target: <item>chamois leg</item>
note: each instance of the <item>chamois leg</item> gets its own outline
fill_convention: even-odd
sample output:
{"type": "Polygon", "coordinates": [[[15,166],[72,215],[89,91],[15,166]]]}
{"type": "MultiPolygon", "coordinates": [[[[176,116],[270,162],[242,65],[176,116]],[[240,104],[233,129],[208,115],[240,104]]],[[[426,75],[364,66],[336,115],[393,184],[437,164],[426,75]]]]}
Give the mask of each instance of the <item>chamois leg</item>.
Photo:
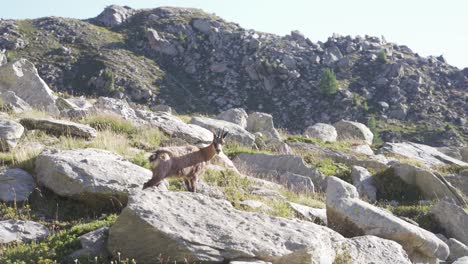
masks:
{"type": "Polygon", "coordinates": [[[186,186],[187,191],[191,192],[192,187],[191,186],[191,181],[190,183],[189,179],[184,179],[184,182],[186,186]]]}
{"type": "Polygon", "coordinates": [[[196,184],[197,180],[196,178],[192,178],[188,181],[190,181],[192,188],[191,192],[196,192],[196,184]]]}
{"type": "Polygon", "coordinates": [[[160,182],[161,182],[160,177],[154,177],[152,178],[148,181],[149,182],[144,183],[143,188],[144,189],[151,187],[157,185],[155,186],[159,186],[160,182]]]}

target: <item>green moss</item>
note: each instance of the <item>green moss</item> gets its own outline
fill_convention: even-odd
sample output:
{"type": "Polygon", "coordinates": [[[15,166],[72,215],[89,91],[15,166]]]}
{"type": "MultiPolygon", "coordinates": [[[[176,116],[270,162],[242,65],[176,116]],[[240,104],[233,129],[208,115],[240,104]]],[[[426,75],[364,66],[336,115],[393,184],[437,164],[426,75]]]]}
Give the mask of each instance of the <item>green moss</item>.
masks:
{"type": "Polygon", "coordinates": [[[268,154],[274,154],[274,152],[266,150],[258,150],[251,147],[244,146],[237,144],[230,143],[230,144],[225,145],[223,148],[223,153],[225,153],[228,157],[232,158],[241,153],[255,154],[259,153],[268,154]]]}
{"type": "Polygon", "coordinates": [[[443,231],[440,226],[434,218],[430,211],[432,205],[403,205],[395,207],[391,206],[385,208],[392,212],[396,216],[409,218],[419,224],[420,227],[430,231],[436,234],[443,231]]]}
{"type": "Polygon", "coordinates": [[[385,170],[374,175],[374,182],[377,189],[377,199],[389,201],[394,200],[401,202],[415,202],[420,200],[423,198],[419,188],[414,185],[410,185],[406,183],[397,176],[394,172],[394,168],[390,168],[385,170]]]}
{"type": "Polygon", "coordinates": [[[203,174],[203,179],[210,185],[221,188],[225,195],[227,200],[231,202],[236,208],[240,208],[239,202],[250,198],[249,192],[250,192],[249,188],[254,184],[246,177],[244,177],[231,170],[220,171],[214,170],[208,170],[203,174]]]}
{"type": "Polygon", "coordinates": [[[349,183],[352,183],[351,172],[351,168],[346,165],[347,164],[342,163],[338,163],[329,158],[324,158],[318,157],[311,153],[303,153],[302,156],[305,162],[311,165],[319,170],[323,174],[326,176],[335,176],[349,183]]]}
{"type": "Polygon", "coordinates": [[[101,131],[105,130],[109,130],[121,134],[132,135],[136,133],[137,129],[130,121],[122,119],[122,118],[116,115],[110,115],[100,114],[98,115],[88,116],[83,119],[79,122],[87,124],[96,129],[101,131]]]}
{"type": "Polygon", "coordinates": [[[325,198],[323,193],[300,192],[294,192],[286,189],[282,189],[281,191],[280,189],[280,194],[284,196],[288,201],[299,204],[307,206],[314,208],[325,208],[325,198]]]}
{"type": "Polygon", "coordinates": [[[440,173],[444,175],[451,174],[458,174],[463,170],[468,169],[468,166],[462,166],[455,164],[448,164],[446,165],[438,165],[433,167],[433,169],[440,173]]]}
{"type": "Polygon", "coordinates": [[[332,263],[335,264],[351,264],[353,263],[352,258],[348,249],[343,246],[343,247],[341,250],[337,251],[334,259],[332,263]]]}

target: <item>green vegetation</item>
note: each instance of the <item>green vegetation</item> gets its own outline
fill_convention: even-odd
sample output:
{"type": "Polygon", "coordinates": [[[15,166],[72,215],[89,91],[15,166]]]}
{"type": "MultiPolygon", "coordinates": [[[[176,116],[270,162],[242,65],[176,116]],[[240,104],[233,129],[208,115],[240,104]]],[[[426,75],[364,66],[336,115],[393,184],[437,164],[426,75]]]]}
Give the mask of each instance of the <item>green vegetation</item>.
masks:
{"type": "Polygon", "coordinates": [[[338,163],[329,158],[318,158],[312,154],[306,155],[303,155],[304,161],[309,164],[313,166],[326,176],[335,176],[349,183],[352,183],[351,170],[346,164],[342,163],[338,163]]]}
{"type": "Polygon", "coordinates": [[[313,144],[323,148],[340,151],[345,152],[345,153],[350,152],[353,142],[349,141],[341,141],[331,142],[325,141],[327,142],[314,138],[307,138],[301,135],[294,135],[296,136],[291,136],[287,137],[286,141],[293,142],[299,142],[313,144]]]}
{"type": "Polygon", "coordinates": [[[116,133],[129,135],[135,134],[137,130],[131,122],[127,120],[125,120],[120,117],[116,115],[104,114],[95,115],[84,117],[80,122],[87,124],[96,129],[101,131],[108,130],[112,131],[116,133]]]}
{"type": "Polygon", "coordinates": [[[300,192],[294,192],[286,189],[283,189],[279,190],[280,194],[284,196],[288,201],[299,204],[307,206],[314,208],[325,208],[325,197],[323,193],[300,192]]]}
{"type": "Polygon", "coordinates": [[[108,93],[114,92],[115,90],[115,78],[114,73],[110,70],[106,69],[104,72],[104,77],[105,83],[104,90],[108,93]]]}
{"type": "Polygon", "coordinates": [[[230,158],[232,158],[241,153],[247,153],[252,154],[257,153],[270,154],[274,154],[274,152],[266,150],[258,150],[251,147],[244,146],[239,144],[231,143],[227,144],[223,147],[223,153],[224,153],[230,158]]]}
{"type": "Polygon", "coordinates": [[[241,206],[239,204],[241,201],[249,199],[249,195],[250,189],[253,183],[249,179],[238,174],[231,170],[220,171],[212,170],[208,170],[204,173],[203,178],[208,184],[213,186],[220,187],[223,191],[225,195],[227,200],[231,202],[235,207],[239,208],[241,206]]]}
{"type": "Polygon", "coordinates": [[[388,61],[387,54],[386,56],[386,51],[382,49],[383,50],[380,50],[377,56],[377,60],[382,63],[387,63],[388,61]]]}
{"type": "Polygon", "coordinates": [[[468,166],[462,166],[455,164],[448,164],[444,165],[437,165],[432,168],[443,175],[452,174],[458,174],[463,170],[468,169],[468,166]]]}
{"type": "Polygon", "coordinates": [[[377,189],[377,200],[383,200],[388,201],[395,200],[399,202],[416,202],[422,199],[421,191],[416,186],[407,184],[396,175],[395,175],[393,167],[385,170],[374,175],[374,182],[377,189]]]}
{"type": "Polygon", "coordinates": [[[104,226],[111,226],[115,221],[116,217],[114,214],[101,219],[92,221],[87,223],[78,223],[70,228],[56,232],[40,242],[22,243],[16,243],[7,245],[0,248],[2,252],[2,258],[7,261],[1,263],[15,263],[19,264],[34,263],[61,263],[73,261],[67,258],[71,253],[79,249],[80,249],[80,243],[76,238],[84,234],[104,226]]]}
{"type": "Polygon", "coordinates": [[[341,251],[336,250],[336,254],[332,264],[351,264],[353,263],[352,258],[348,249],[343,246],[343,247],[341,250],[341,251]]]}
{"type": "Polygon", "coordinates": [[[333,95],[337,93],[338,89],[338,84],[335,73],[332,69],[326,68],[322,74],[321,79],[319,85],[322,94],[327,95],[333,95]]]}
{"type": "Polygon", "coordinates": [[[368,126],[371,131],[373,134],[374,135],[373,142],[374,145],[381,145],[384,143],[380,136],[379,132],[377,128],[375,117],[374,115],[371,115],[368,122],[368,126]]]}
{"type": "Polygon", "coordinates": [[[389,206],[385,208],[389,210],[396,216],[409,218],[419,224],[420,227],[430,231],[436,234],[438,233],[442,233],[440,226],[439,227],[436,220],[435,220],[430,212],[432,205],[403,205],[395,207],[389,206]]]}

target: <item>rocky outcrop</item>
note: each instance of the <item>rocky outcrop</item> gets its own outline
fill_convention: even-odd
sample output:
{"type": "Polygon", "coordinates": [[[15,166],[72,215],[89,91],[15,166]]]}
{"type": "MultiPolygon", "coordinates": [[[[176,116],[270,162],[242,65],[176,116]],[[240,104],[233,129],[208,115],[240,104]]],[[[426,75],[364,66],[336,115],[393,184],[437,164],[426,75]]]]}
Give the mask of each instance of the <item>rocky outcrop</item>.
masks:
{"type": "Polygon", "coordinates": [[[2,115],[0,115],[0,151],[9,151],[15,148],[22,136],[24,132],[24,127],[20,124],[14,121],[13,121],[2,115]]]}
{"type": "Polygon", "coordinates": [[[93,111],[100,114],[116,115],[122,117],[123,119],[131,121],[133,123],[137,124],[146,123],[138,117],[134,110],[125,100],[121,100],[112,98],[104,97],[99,97],[96,101],[93,107],[93,111]]]}
{"type": "Polygon", "coordinates": [[[31,221],[26,221],[10,219],[12,220],[8,220],[0,221],[0,244],[5,244],[13,242],[21,242],[36,241],[44,238],[50,234],[48,228],[41,224],[31,221]]]}
{"type": "Polygon", "coordinates": [[[248,116],[246,112],[243,108],[233,108],[225,111],[219,114],[216,118],[217,119],[227,121],[236,124],[245,129],[246,129],[247,125],[247,120],[248,116]]]}
{"type": "Polygon", "coordinates": [[[384,146],[379,149],[379,152],[385,154],[394,154],[403,156],[420,162],[428,166],[441,165],[450,164],[454,164],[462,166],[468,166],[468,163],[458,160],[447,155],[430,146],[409,142],[405,142],[401,143],[385,143],[384,146]]]}
{"type": "Polygon", "coordinates": [[[466,245],[468,244],[468,229],[465,227],[468,227],[468,213],[461,207],[451,202],[444,200],[440,200],[433,208],[432,206],[431,212],[434,216],[436,220],[439,224],[445,231],[448,236],[456,239],[460,241],[466,245]]]}
{"type": "Polygon", "coordinates": [[[465,204],[463,197],[461,197],[457,190],[447,183],[444,178],[432,172],[422,168],[420,168],[410,164],[400,163],[396,163],[391,166],[392,170],[393,168],[394,175],[400,178],[406,183],[417,187],[421,192],[425,199],[435,200],[436,199],[442,199],[446,197],[450,199],[454,199],[457,203],[461,204],[465,204]]]}
{"type": "Polygon", "coordinates": [[[314,208],[307,206],[291,202],[288,202],[288,204],[294,211],[297,214],[299,218],[319,224],[327,225],[327,222],[326,209],[318,208],[314,208]]]}
{"type": "Polygon", "coordinates": [[[184,123],[183,121],[173,115],[161,112],[150,112],[138,110],[137,115],[144,120],[146,120],[151,126],[156,127],[160,129],[165,133],[173,137],[182,139],[183,140],[190,144],[211,143],[213,139],[213,133],[206,129],[197,125],[189,124],[184,123]]]}
{"type": "Polygon", "coordinates": [[[334,249],[349,248],[352,253],[351,258],[373,262],[383,250],[388,250],[387,259],[380,263],[409,263],[402,248],[394,242],[370,237],[347,239],[327,228],[307,222],[295,221],[236,210],[227,202],[210,198],[200,194],[183,192],[160,192],[156,190],[144,190],[132,195],[128,204],[109,231],[108,249],[114,254],[119,251],[123,256],[133,256],[138,263],[152,263],[160,254],[178,262],[183,262],[185,258],[193,262],[227,262],[239,259],[261,260],[276,263],[332,263],[337,253],[334,249]],[[366,250],[356,254],[356,250],[363,244],[374,245],[366,246],[366,250]]]}
{"type": "Polygon", "coordinates": [[[408,253],[413,261],[435,262],[437,259],[446,260],[449,254],[449,249],[447,245],[435,235],[423,229],[409,223],[393,215],[389,212],[367,203],[359,199],[359,195],[355,187],[335,177],[329,177],[326,197],[327,217],[329,227],[348,237],[363,235],[373,235],[398,242],[408,253]]]}
{"type": "Polygon", "coordinates": [[[15,92],[11,91],[8,91],[1,93],[0,96],[3,101],[3,106],[7,108],[9,110],[14,113],[22,113],[26,111],[30,111],[32,109],[30,105],[22,99],[17,96],[16,96],[15,92]]]}
{"type": "Polygon", "coordinates": [[[213,119],[205,117],[195,117],[191,119],[190,123],[196,125],[200,126],[209,130],[218,131],[223,129],[230,132],[226,138],[226,142],[230,142],[235,143],[246,146],[253,146],[255,141],[255,137],[250,133],[244,129],[240,126],[233,123],[221,120],[213,119]]]}
{"type": "MultiPolygon", "coordinates": [[[[250,175],[268,179],[277,178],[277,175],[281,175],[289,173],[309,178],[311,179],[314,185],[317,190],[326,190],[326,179],[317,169],[307,166],[300,156],[292,155],[279,155],[257,154],[252,154],[242,153],[235,156],[233,161],[239,171],[247,175],[250,175]]],[[[277,182],[281,184],[281,181],[277,182]]]]}
{"type": "Polygon", "coordinates": [[[264,113],[258,112],[254,112],[249,115],[247,119],[247,130],[252,133],[260,132],[261,133],[265,136],[267,140],[281,140],[281,137],[278,132],[275,128],[273,123],[273,119],[272,115],[264,113]]]}
{"type": "Polygon", "coordinates": [[[353,166],[352,169],[351,175],[353,182],[353,184],[356,188],[361,198],[366,198],[369,202],[373,202],[376,201],[377,195],[376,197],[377,190],[374,184],[374,180],[372,176],[368,170],[362,167],[358,166],[353,166]]]}
{"type": "Polygon", "coordinates": [[[128,193],[133,189],[141,189],[143,183],[149,180],[152,175],[151,171],[135,165],[124,159],[120,156],[107,151],[89,148],[91,149],[79,149],[64,151],[57,151],[45,150],[36,158],[35,167],[37,181],[42,185],[59,195],[84,201],[93,205],[99,205],[98,202],[108,202],[112,200],[115,204],[126,205],[128,193]]]}
{"type": "Polygon", "coordinates": [[[52,92],[52,91],[48,86],[41,78],[38,74],[37,70],[32,63],[25,59],[21,59],[7,64],[0,67],[0,92],[12,91],[19,97],[25,101],[30,105],[32,105],[37,109],[44,110],[52,114],[59,114],[59,110],[55,105],[55,97],[52,92]]]}
{"type": "Polygon", "coordinates": [[[21,169],[17,168],[11,168],[13,169],[8,169],[0,173],[0,200],[6,202],[20,202],[27,201],[29,196],[34,190],[36,186],[35,181],[32,175],[25,171],[21,169]]]}
{"type": "Polygon", "coordinates": [[[354,140],[361,141],[366,144],[371,145],[372,144],[374,135],[367,126],[361,123],[344,120],[342,120],[334,124],[337,132],[337,140],[354,140]]]}
{"type": "Polygon", "coordinates": [[[334,126],[327,124],[321,123],[317,123],[312,126],[310,126],[305,130],[304,135],[324,141],[333,142],[337,141],[337,132],[334,126]]]}
{"type": "Polygon", "coordinates": [[[94,19],[95,22],[101,25],[108,27],[112,27],[117,26],[123,23],[133,15],[134,11],[134,10],[127,6],[110,5],[105,8],[103,12],[94,19]]]}
{"type": "Polygon", "coordinates": [[[69,121],[61,120],[57,120],[49,118],[48,119],[28,118],[24,118],[19,121],[24,127],[30,130],[42,130],[48,133],[59,136],[65,136],[78,137],[88,139],[97,137],[97,131],[93,128],[87,125],[77,123],[69,121]]]}

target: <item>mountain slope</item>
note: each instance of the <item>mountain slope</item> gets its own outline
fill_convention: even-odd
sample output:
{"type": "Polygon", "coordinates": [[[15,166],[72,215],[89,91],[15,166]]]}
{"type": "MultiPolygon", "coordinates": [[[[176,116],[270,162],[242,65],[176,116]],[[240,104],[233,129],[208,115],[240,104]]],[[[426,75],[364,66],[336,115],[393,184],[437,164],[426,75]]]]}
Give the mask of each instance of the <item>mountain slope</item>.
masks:
{"type": "Polygon", "coordinates": [[[169,104],[181,113],[200,112],[214,114],[231,107],[242,107],[249,111],[272,112],[276,124],[293,131],[300,131],[317,122],[333,123],[341,119],[349,119],[367,123],[371,116],[375,116],[379,130],[386,141],[406,139],[431,145],[463,145],[468,139],[466,123],[468,84],[468,70],[460,70],[447,64],[442,57],[422,57],[405,46],[397,45],[375,37],[344,37],[335,35],[323,43],[314,43],[295,30],[285,37],[245,29],[197,9],[163,7],[154,9],[134,10],[127,7],[110,6],[96,18],[85,21],[56,17],[17,21],[9,20],[0,21],[0,48],[6,48],[9,59],[24,57],[36,63],[41,75],[54,90],[76,95],[104,95],[127,98],[133,101],[150,105],[169,104]],[[319,87],[322,72],[329,67],[336,73],[340,89],[337,94],[325,96],[319,87]]]}

